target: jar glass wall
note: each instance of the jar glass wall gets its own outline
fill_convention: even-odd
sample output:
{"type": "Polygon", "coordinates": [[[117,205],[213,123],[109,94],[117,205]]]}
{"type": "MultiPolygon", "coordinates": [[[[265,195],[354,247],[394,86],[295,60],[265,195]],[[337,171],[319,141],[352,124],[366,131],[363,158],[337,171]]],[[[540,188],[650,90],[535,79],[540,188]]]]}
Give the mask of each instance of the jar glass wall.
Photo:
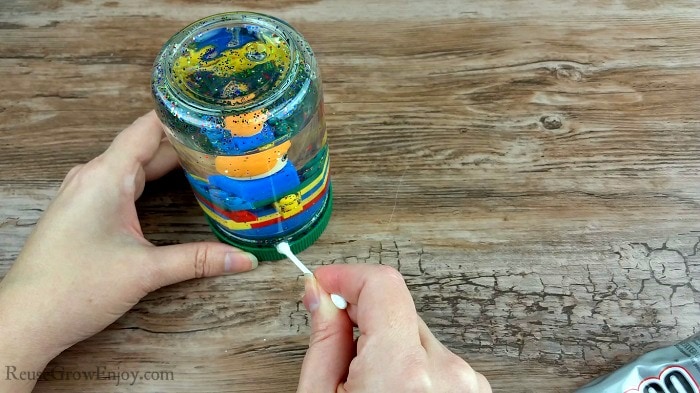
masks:
{"type": "Polygon", "coordinates": [[[327,141],[323,110],[321,79],[313,53],[299,33],[280,19],[254,13],[236,12],[215,15],[196,22],[176,34],[166,43],[155,61],[152,77],[152,90],[158,114],[176,151],[197,199],[215,233],[221,240],[252,252],[262,259],[279,259],[274,246],[281,241],[289,241],[296,252],[306,248],[318,238],[327,224],[331,211],[331,190],[327,141]]]}

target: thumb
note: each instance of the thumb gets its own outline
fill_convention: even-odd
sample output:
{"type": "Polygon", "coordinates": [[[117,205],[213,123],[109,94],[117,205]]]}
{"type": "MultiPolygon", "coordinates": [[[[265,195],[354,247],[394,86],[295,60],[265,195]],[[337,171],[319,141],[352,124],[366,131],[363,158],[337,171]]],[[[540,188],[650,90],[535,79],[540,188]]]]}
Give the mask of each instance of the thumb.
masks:
{"type": "Polygon", "coordinates": [[[258,260],[254,255],[222,243],[208,242],[197,242],[167,246],[157,247],[150,250],[153,254],[151,259],[156,261],[152,282],[154,289],[191,279],[203,277],[209,277],[243,272],[255,269],[258,265],[258,260]]]}
{"type": "Polygon", "coordinates": [[[339,385],[345,381],[350,363],[355,354],[355,344],[353,340],[353,325],[345,310],[337,309],[330,298],[329,294],[322,289],[313,275],[306,275],[304,305],[311,314],[311,330],[310,345],[303,362],[297,393],[321,393],[336,392],[339,385]]]}

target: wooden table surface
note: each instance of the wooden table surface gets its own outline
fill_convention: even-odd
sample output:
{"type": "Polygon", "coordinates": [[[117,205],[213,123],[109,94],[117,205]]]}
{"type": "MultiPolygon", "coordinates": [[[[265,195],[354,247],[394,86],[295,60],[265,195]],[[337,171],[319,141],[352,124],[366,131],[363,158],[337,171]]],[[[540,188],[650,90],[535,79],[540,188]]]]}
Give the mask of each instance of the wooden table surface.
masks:
{"type": "MultiPolygon", "coordinates": [[[[193,19],[240,8],[281,16],[299,29],[315,50],[323,74],[336,209],[327,233],[302,258],[313,266],[336,263],[379,263],[397,267],[404,274],[419,311],[438,338],[489,378],[496,392],[566,392],[647,352],[700,331],[700,10],[693,0],[492,1],[300,1],[78,0],[2,0],[0,10],[0,276],[4,276],[68,169],[99,154],[119,131],[153,106],[148,85],[152,61],[165,40],[193,19]]],[[[266,263],[244,275],[191,281],[153,292],[108,330],[66,351],[51,364],[72,371],[102,367],[123,371],[172,371],[175,381],[139,381],[133,386],[115,385],[113,381],[55,381],[38,383],[37,392],[294,392],[309,333],[307,315],[299,301],[303,285],[292,263],[266,263]]],[[[147,237],[158,245],[214,239],[181,173],[174,173],[150,186],[137,205],[147,237]]]]}

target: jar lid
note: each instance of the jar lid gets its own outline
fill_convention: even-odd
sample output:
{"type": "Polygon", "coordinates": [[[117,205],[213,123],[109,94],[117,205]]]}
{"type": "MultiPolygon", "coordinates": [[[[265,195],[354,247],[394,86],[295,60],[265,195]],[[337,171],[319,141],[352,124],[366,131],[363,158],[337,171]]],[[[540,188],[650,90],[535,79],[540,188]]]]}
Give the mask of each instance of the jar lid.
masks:
{"type": "Polygon", "coordinates": [[[218,155],[241,155],[266,149],[289,138],[299,130],[292,127],[274,127],[265,130],[266,123],[271,124],[294,112],[310,91],[310,80],[316,77],[316,65],[312,52],[301,35],[285,22],[270,16],[248,12],[232,12],[210,16],[193,23],[176,34],[164,45],[155,62],[152,78],[152,90],[160,117],[173,136],[186,146],[200,152],[218,155]],[[230,144],[230,136],[237,137],[248,137],[245,144],[230,144]]]}

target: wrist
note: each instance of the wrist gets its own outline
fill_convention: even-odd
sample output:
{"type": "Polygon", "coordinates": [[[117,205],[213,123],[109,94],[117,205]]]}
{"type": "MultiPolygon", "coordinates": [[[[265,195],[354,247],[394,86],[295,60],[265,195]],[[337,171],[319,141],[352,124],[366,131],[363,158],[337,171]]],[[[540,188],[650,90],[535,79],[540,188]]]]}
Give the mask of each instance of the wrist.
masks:
{"type": "Polygon", "coordinates": [[[0,391],[14,393],[23,393],[32,391],[37,381],[41,378],[41,374],[44,369],[53,356],[39,350],[31,343],[26,340],[16,339],[14,334],[4,335],[6,326],[0,326],[0,391]]]}
{"type": "Polygon", "coordinates": [[[15,366],[17,370],[38,371],[43,370],[50,361],[59,354],[43,349],[30,340],[20,337],[12,333],[7,334],[5,326],[0,325],[0,356],[0,379],[3,377],[8,367],[15,366]]]}
{"type": "Polygon", "coordinates": [[[31,392],[38,380],[42,379],[42,373],[49,361],[42,359],[19,357],[4,351],[0,353],[0,391],[4,392],[17,393],[31,392]]]}
{"type": "Polygon", "coordinates": [[[8,287],[0,288],[0,380],[7,380],[7,371],[16,367],[17,372],[24,371],[42,371],[50,361],[60,353],[63,349],[56,348],[46,333],[46,324],[31,307],[24,307],[23,303],[14,298],[8,287]]]}

